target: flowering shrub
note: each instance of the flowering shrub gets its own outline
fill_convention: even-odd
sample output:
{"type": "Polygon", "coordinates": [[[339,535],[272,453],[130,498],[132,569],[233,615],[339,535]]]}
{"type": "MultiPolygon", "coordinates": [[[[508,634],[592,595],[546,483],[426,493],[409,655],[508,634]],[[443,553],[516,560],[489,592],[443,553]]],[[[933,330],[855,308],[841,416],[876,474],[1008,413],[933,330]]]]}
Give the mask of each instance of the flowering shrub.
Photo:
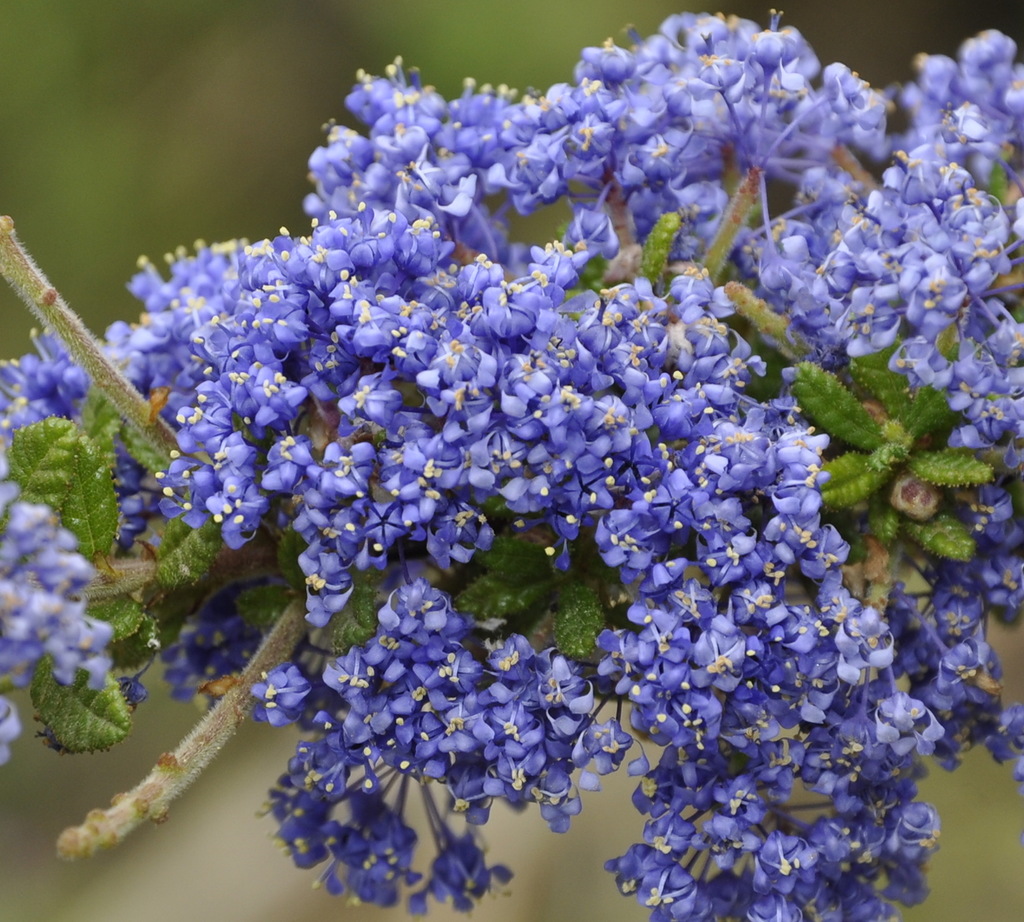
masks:
{"type": "MultiPolygon", "coordinates": [[[[571,80],[534,97],[472,86],[450,101],[396,64],[381,78],[362,75],[347,104],[366,132],[334,127],[311,159],[310,232],[178,254],[166,278],[148,265],[130,283],[145,312],[93,340],[16,242],[10,218],[0,220],[2,271],[48,327],[35,354],[0,367],[2,429],[0,691],[28,684],[49,745],[77,753],[122,740],[147,693],[141,673],[160,660],[176,697],[210,696],[205,719],[135,790],[61,835],[59,851],[74,858],[114,844],[143,819],[159,819],[244,717],[301,728],[303,738],[269,797],[281,844],[334,893],[423,913],[436,900],[467,910],[512,874],[485,855],[476,832],[496,801],[537,809],[554,832],[565,831],[603,775],[622,769],[636,778],[637,842],[606,867],[655,920],[881,920],[926,896],[924,868],[939,836],[939,817],[915,786],[929,762],[952,770],[966,748],[982,743],[1024,779],[1024,705],[1004,705],[989,624],[1016,619],[1024,598],[1024,363],[1020,244],[1024,236],[1024,70],[1008,37],[990,31],[964,43],[958,58],[924,57],[916,83],[882,95],[841,64],[823,68],[795,28],[683,13],[631,48],[585,48],[571,80]],[[508,217],[551,207],[562,226],[534,245],[514,239],[508,217]],[[424,798],[433,848],[423,846],[403,813],[415,793],[424,798]],[[888,133],[886,115],[898,107],[903,129],[888,133]]],[[[0,697],[0,757],[20,732],[18,712],[0,697]]]]}

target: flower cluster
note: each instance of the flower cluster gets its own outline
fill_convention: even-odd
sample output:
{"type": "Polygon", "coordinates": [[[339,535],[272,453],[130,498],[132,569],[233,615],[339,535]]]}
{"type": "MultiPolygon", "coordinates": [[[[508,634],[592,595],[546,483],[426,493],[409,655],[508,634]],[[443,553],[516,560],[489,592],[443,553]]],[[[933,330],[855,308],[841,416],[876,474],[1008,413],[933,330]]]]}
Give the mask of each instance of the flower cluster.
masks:
{"type": "MultiPolygon", "coordinates": [[[[12,431],[60,415],[106,437],[122,515],[108,567],[156,558],[154,584],[130,589],[148,603],[176,697],[247,669],[299,600],[306,634],[246,687],[257,720],[305,731],[269,802],[281,843],[300,867],[322,865],[329,891],[424,912],[429,898],[465,909],[511,875],[486,859],[478,832],[496,800],[538,810],[558,833],[640,739],[626,770],[637,779],[638,842],[606,866],[655,920],[880,920],[921,899],[941,823],[915,785],[928,758],[951,770],[967,747],[982,743],[1024,777],[1024,706],[1003,706],[990,622],[1015,620],[1024,600],[1024,529],[1020,477],[1024,456],[1024,315],[1019,298],[1024,209],[1021,67],[1008,37],[984,32],[952,58],[923,58],[918,81],[886,98],[841,64],[824,67],[793,27],[682,13],[649,38],[585,49],[571,80],[527,97],[472,84],[451,101],[396,64],[381,79],[364,75],[346,102],[367,131],[335,127],[311,159],[310,232],[175,253],[167,280],[146,264],[130,285],[146,308],[139,324],[114,324],[102,348],[174,432],[178,449],[160,466],[86,400],[88,382],[56,341],[40,338],[40,356],[0,368],[1,424],[12,431]],[[508,217],[559,205],[565,231],[542,243],[514,241],[508,217]],[[424,871],[405,806],[421,790],[436,856],[424,871]],[[886,133],[887,98],[906,108],[905,131],[886,133]]],[[[33,582],[60,595],[85,643],[57,641],[55,676],[66,682],[80,665],[101,677],[104,628],[66,600],[90,574],[50,587],[40,566],[33,582]]],[[[118,666],[143,658],[141,615],[119,634],[118,666]]],[[[11,506],[6,543],[26,533],[11,506]]],[[[0,743],[15,727],[0,700],[0,743]]],[[[15,641],[6,613],[0,652],[15,641]]]]}
{"type": "MultiPolygon", "coordinates": [[[[331,856],[324,878],[332,892],[351,892],[361,900],[389,905],[398,899],[397,882],[415,883],[421,876],[411,869],[416,837],[382,797],[398,780],[399,798],[404,801],[410,780],[443,782],[452,796],[451,809],[475,824],[485,823],[494,797],[515,805],[537,803],[553,831],[564,831],[581,806],[572,773],[587,769],[587,784],[618,767],[633,739],[613,719],[596,722],[594,684],[582,676],[582,667],[550,648],[536,653],[525,636],[512,633],[481,662],[471,649],[473,620],[454,610],[448,597],[421,577],[395,591],[380,611],[376,636],[330,661],[310,680],[294,663],[279,668],[253,689],[259,700],[256,718],[282,724],[298,720],[321,733],[315,742],[302,742],[272,799],[272,810],[281,823],[279,838],[299,864],[331,856]],[[366,824],[360,817],[367,809],[391,815],[390,821],[366,824]],[[310,719],[303,719],[303,703],[309,695],[318,709],[310,719]],[[340,824],[336,814],[341,809],[350,815],[348,824],[340,824]]],[[[413,907],[423,907],[426,893],[465,909],[489,888],[491,878],[506,881],[509,873],[502,867],[487,868],[473,834],[455,832],[447,815],[430,800],[429,815],[440,854],[422,890],[413,896],[413,907]]]]}

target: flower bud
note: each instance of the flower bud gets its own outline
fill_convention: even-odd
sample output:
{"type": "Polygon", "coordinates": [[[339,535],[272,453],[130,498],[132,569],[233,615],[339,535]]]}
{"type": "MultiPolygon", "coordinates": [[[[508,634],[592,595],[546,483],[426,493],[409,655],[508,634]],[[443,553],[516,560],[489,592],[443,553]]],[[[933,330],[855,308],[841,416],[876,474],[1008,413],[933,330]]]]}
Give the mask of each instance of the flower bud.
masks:
{"type": "Polygon", "coordinates": [[[920,479],[908,472],[903,472],[894,480],[890,496],[890,502],[893,507],[915,521],[923,522],[932,518],[938,510],[943,496],[939,488],[920,479]]]}

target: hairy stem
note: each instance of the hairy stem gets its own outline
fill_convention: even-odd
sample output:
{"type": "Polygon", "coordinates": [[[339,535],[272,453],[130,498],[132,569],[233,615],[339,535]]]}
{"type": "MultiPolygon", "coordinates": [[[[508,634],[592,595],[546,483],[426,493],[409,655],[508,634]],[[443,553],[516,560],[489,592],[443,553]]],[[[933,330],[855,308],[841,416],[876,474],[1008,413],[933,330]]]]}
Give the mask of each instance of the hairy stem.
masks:
{"type": "Polygon", "coordinates": [[[85,588],[82,595],[91,602],[99,602],[127,596],[151,585],[156,578],[157,562],[152,557],[142,559],[110,559],[103,562],[98,568],[97,574],[85,588]]]}
{"type": "Polygon", "coordinates": [[[780,353],[792,360],[799,358],[808,351],[805,345],[790,335],[790,325],[787,317],[774,311],[764,300],[757,297],[749,288],[737,281],[728,281],[724,287],[724,292],[736,309],[737,313],[746,319],[763,335],[771,337],[775,342],[780,353]]]}
{"type": "Polygon", "coordinates": [[[61,340],[75,362],[87,372],[92,382],[113,404],[124,419],[137,430],[153,450],[166,457],[178,449],[175,434],[144,397],[103,352],[98,341],[50,283],[17,239],[13,220],[8,216],[0,216],[0,272],[41,323],[52,330],[61,340]]]}
{"type": "Polygon", "coordinates": [[[296,601],[288,607],[266,637],[236,681],[172,753],[164,753],[146,778],[130,791],[114,797],[110,808],[91,810],[81,825],[67,828],[59,837],[57,847],[59,856],[69,859],[89,857],[99,850],[115,846],[144,821],[162,822],[167,817],[170,805],[203,771],[249,714],[253,701],[250,688],[272,667],[288,659],[306,630],[304,601],[296,601]]]}
{"type": "Polygon", "coordinates": [[[708,248],[704,263],[713,281],[719,283],[724,268],[736,237],[758,205],[763,171],[757,167],[751,167],[732,196],[722,217],[715,236],[708,248]]]}

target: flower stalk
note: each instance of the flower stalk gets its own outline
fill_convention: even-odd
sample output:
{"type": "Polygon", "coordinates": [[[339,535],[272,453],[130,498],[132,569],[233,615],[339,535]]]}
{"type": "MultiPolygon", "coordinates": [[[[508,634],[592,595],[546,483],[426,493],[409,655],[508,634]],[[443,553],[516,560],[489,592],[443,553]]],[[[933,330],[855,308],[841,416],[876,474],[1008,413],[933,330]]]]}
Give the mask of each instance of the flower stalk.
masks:
{"type": "Polygon", "coordinates": [[[74,360],[88,373],[94,386],[107,396],[121,415],[142,437],[152,449],[165,457],[178,448],[174,432],[154,410],[150,403],[106,356],[97,340],[48,280],[18,240],[13,219],[5,215],[0,217],[0,272],[41,323],[51,329],[61,340],[74,360]]]}
{"type": "Polygon", "coordinates": [[[705,266],[713,280],[719,281],[737,235],[757,207],[763,174],[763,170],[753,166],[745,175],[736,191],[732,196],[723,214],[716,234],[708,248],[705,259],[705,266]]]}
{"type": "Polygon", "coordinates": [[[737,313],[752,324],[760,333],[771,338],[775,343],[779,351],[788,358],[795,359],[806,353],[806,346],[795,341],[790,331],[789,319],[775,312],[763,299],[757,297],[748,287],[737,281],[730,281],[725,284],[724,292],[736,309],[737,313]]]}
{"type": "Polygon", "coordinates": [[[305,631],[305,605],[298,600],[288,607],[266,637],[236,681],[172,753],[164,753],[146,778],[130,791],[116,796],[109,808],[92,810],[81,825],[67,828],[58,838],[57,849],[59,857],[70,859],[90,857],[98,851],[115,846],[147,819],[157,823],[166,820],[171,803],[202,773],[250,713],[253,702],[251,691],[266,671],[289,657],[305,631]]]}

